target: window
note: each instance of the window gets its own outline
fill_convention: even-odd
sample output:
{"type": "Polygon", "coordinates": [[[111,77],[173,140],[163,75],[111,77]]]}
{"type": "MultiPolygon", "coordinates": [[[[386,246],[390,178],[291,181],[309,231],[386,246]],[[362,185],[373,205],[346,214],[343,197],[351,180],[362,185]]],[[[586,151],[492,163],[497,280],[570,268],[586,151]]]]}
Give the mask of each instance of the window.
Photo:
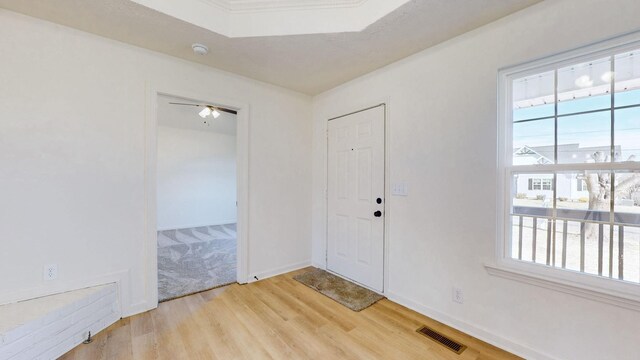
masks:
{"type": "Polygon", "coordinates": [[[582,180],[582,176],[577,176],[576,178],[577,182],[577,186],[576,190],[580,192],[583,191],[588,191],[587,186],[584,180],[583,178],[582,180]]]}
{"type": "Polygon", "coordinates": [[[545,274],[581,280],[599,278],[598,282],[615,280],[633,288],[639,296],[640,270],[640,42],[592,52],[574,52],[571,57],[556,57],[502,72],[501,111],[501,162],[503,195],[504,229],[500,241],[502,262],[545,274]]]}
{"type": "Polygon", "coordinates": [[[528,180],[528,190],[532,191],[533,190],[552,190],[552,179],[531,178],[529,179],[528,180]]]}

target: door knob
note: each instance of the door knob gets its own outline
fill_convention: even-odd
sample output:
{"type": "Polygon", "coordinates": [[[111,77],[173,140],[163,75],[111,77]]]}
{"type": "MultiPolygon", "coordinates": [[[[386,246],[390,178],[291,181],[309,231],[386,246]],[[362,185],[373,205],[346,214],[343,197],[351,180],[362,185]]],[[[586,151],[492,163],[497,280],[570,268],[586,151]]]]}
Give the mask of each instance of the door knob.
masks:
{"type": "Polygon", "coordinates": [[[374,214],[375,217],[381,217],[382,213],[382,212],[378,210],[379,211],[375,211],[374,214]]]}

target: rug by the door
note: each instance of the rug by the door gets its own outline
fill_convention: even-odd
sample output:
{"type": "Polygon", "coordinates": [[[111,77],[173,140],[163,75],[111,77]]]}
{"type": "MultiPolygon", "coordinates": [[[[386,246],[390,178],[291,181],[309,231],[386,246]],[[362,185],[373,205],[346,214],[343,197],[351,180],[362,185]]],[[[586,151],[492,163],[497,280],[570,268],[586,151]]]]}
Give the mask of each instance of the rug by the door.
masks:
{"type": "Polygon", "coordinates": [[[292,278],[315,290],[354,311],[360,311],[370,306],[384,297],[370,290],[320,269],[314,269],[301,274],[297,275],[292,278]]]}

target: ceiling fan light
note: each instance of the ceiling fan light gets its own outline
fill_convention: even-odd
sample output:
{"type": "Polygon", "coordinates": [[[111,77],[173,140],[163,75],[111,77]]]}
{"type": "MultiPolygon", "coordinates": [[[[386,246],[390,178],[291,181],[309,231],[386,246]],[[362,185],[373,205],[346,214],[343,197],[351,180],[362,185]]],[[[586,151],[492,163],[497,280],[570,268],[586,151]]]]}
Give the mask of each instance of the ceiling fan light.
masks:
{"type": "Polygon", "coordinates": [[[215,109],[213,109],[213,111],[211,113],[214,118],[218,118],[221,115],[220,112],[219,112],[215,109]]]}
{"type": "Polygon", "coordinates": [[[199,114],[202,118],[206,118],[207,116],[211,114],[211,109],[208,107],[204,107],[204,109],[203,110],[199,112],[199,114]]]}

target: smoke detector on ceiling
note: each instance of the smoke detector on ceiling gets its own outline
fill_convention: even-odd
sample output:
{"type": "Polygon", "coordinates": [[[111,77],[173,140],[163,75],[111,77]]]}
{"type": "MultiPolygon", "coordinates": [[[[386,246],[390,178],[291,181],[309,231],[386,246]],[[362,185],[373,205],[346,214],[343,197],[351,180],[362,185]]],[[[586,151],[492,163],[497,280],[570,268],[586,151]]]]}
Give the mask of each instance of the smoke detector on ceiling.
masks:
{"type": "Polygon", "coordinates": [[[192,46],[193,52],[199,55],[207,55],[209,50],[208,47],[202,44],[196,43],[192,44],[192,46]]]}

